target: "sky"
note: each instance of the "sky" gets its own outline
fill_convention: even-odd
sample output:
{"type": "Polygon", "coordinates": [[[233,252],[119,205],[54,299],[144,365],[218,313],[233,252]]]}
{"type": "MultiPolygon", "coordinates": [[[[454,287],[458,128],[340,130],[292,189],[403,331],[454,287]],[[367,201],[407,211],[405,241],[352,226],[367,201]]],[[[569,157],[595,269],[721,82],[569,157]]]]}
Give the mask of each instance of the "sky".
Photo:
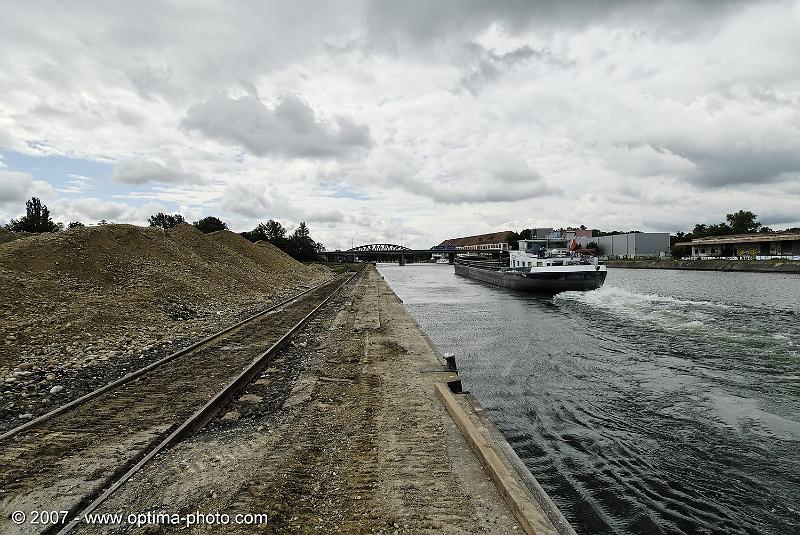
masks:
{"type": "Polygon", "coordinates": [[[292,230],[302,220],[329,250],[376,242],[427,248],[448,238],[503,230],[584,225],[605,230],[687,231],[697,223],[717,223],[739,208],[755,211],[762,223],[776,229],[800,225],[800,1],[692,1],[446,0],[250,1],[0,2],[0,224],[23,213],[26,198],[39,196],[57,221],[144,223],[155,212],[181,213],[189,222],[213,214],[240,232],[273,218],[292,230]]]}

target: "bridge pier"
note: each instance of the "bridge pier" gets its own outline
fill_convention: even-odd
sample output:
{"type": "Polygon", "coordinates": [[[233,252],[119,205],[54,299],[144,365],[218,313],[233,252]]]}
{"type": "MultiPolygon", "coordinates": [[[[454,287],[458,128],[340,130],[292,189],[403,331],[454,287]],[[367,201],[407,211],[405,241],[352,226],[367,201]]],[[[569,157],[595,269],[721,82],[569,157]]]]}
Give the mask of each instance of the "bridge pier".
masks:
{"type": "Polygon", "coordinates": [[[405,255],[401,253],[399,261],[399,265],[402,266],[406,266],[405,255]]]}

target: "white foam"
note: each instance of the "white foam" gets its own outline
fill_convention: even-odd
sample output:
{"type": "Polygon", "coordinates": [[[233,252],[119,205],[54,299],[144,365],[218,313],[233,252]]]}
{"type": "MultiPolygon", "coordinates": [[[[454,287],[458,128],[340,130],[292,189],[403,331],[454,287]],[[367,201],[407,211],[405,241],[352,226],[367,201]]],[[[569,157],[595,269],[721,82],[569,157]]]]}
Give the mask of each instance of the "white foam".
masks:
{"type": "Polygon", "coordinates": [[[650,323],[664,329],[683,329],[700,330],[710,323],[714,323],[716,318],[715,309],[731,307],[710,302],[685,300],[654,294],[641,294],[616,287],[611,286],[588,292],[566,292],[556,295],[554,301],[579,303],[593,309],[601,310],[639,322],[650,323]]]}
{"type": "Polygon", "coordinates": [[[604,306],[610,308],[619,305],[634,306],[642,304],[649,304],[678,305],[696,307],[705,307],[725,309],[731,309],[735,307],[720,303],[698,300],[688,300],[654,294],[642,294],[611,286],[606,286],[597,290],[586,292],[579,292],[573,291],[560,293],[555,296],[556,300],[562,299],[575,301],[594,306],[604,306]]]}

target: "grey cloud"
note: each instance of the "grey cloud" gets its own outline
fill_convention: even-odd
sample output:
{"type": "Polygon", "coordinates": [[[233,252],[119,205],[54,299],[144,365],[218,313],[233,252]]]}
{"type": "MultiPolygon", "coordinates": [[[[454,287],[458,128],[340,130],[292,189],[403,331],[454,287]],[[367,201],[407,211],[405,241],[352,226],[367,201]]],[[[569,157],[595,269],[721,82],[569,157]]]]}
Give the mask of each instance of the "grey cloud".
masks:
{"type": "Polygon", "coordinates": [[[139,160],[127,160],[119,163],[115,166],[112,180],[121,183],[139,185],[152,182],[157,183],[169,183],[173,184],[184,183],[194,183],[203,182],[202,178],[191,173],[184,172],[177,164],[166,166],[160,163],[150,160],[137,159],[139,160]]]}
{"type": "Polygon", "coordinates": [[[498,79],[506,72],[510,71],[518,64],[534,59],[553,64],[569,65],[569,62],[558,59],[551,53],[545,50],[536,50],[528,45],[524,45],[506,53],[500,54],[488,49],[477,43],[472,42],[464,47],[476,58],[475,62],[459,80],[460,87],[475,95],[486,85],[498,79]]]}
{"type": "Polygon", "coordinates": [[[400,37],[422,44],[438,42],[449,36],[461,37],[478,33],[495,23],[513,32],[535,28],[548,32],[560,29],[580,29],[593,24],[622,24],[633,25],[637,22],[643,22],[671,37],[681,37],[691,32],[714,26],[718,19],[739,11],[747,0],[708,0],[701,2],[686,0],[655,0],[648,2],[636,0],[610,0],[602,2],[588,2],[577,0],[501,0],[489,2],[481,0],[409,0],[402,2],[391,0],[374,0],[369,5],[367,19],[371,42],[391,46],[392,41],[400,37]]]}
{"type": "Polygon", "coordinates": [[[559,192],[558,188],[546,187],[540,184],[533,184],[529,185],[523,184],[506,187],[487,187],[483,184],[479,187],[466,184],[459,184],[447,183],[433,184],[411,178],[398,181],[404,188],[413,193],[428,197],[435,201],[446,204],[478,203],[487,202],[512,202],[547,196],[559,192]]]}
{"type": "Polygon", "coordinates": [[[391,176],[391,182],[412,193],[423,196],[444,204],[478,203],[485,202],[511,202],[547,196],[560,193],[560,189],[546,183],[538,172],[530,167],[525,161],[510,155],[486,150],[475,150],[471,151],[457,151],[450,155],[443,161],[423,169],[415,175],[396,173],[391,176]]]}
{"type": "Polygon", "coordinates": [[[264,187],[260,185],[251,184],[233,183],[228,186],[222,194],[221,208],[226,211],[234,213],[248,218],[255,219],[261,218],[268,219],[278,217],[271,214],[273,206],[271,199],[267,197],[264,187]]]}
{"type": "Polygon", "coordinates": [[[794,150],[783,150],[779,148],[738,146],[731,146],[718,149],[713,148],[689,147],[673,145],[666,148],[672,152],[693,162],[697,168],[694,172],[685,174],[684,178],[698,186],[710,188],[748,184],[763,184],[780,182],[796,178],[800,171],[800,153],[794,150]]]}
{"type": "Polygon", "coordinates": [[[116,111],[116,117],[123,125],[137,127],[141,126],[146,120],[145,116],[133,110],[122,107],[118,107],[116,111]]]}
{"type": "Polygon", "coordinates": [[[796,211],[765,211],[759,214],[759,221],[764,225],[773,227],[777,229],[779,225],[795,225],[800,223],[800,207],[796,211]]]}
{"type": "Polygon", "coordinates": [[[336,223],[343,222],[345,218],[342,212],[334,209],[329,210],[313,211],[307,214],[306,219],[309,221],[323,223],[336,223]]]}
{"type": "Polygon", "coordinates": [[[256,156],[276,155],[293,158],[341,158],[370,148],[373,144],[368,127],[343,116],[338,116],[330,123],[318,120],[310,107],[296,96],[287,95],[272,108],[268,107],[252,94],[235,99],[223,94],[217,94],[204,102],[190,107],[181,124],[186,130],[196,130],[208,137],[227,144],[240,145],[256,156]]]}

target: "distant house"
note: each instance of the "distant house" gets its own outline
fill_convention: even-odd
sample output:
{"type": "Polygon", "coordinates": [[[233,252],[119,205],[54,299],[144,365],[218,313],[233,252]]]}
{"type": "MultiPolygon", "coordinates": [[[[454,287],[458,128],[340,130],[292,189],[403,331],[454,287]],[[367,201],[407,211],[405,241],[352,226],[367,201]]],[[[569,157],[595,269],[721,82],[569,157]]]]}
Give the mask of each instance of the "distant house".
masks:
{"type": "Polygon", "coordinates": [[[449,239],[442,242],[437,248],[454,248],[457,250],[482,251],[507,251],[509,248],[508,241],[516,238],[515,233],[511,231],[503,231],[499,232],[458,238],[449,239]]]}
{"type": "Polygon", "coordinates": [[[800,259],[800,231],[789,231],[783,232],[730,235],[698,238],[688,242],[682,242],[675,245],[691,246],[691,256],[697,258],[739,258],[743,257],[760,259],[777,258],[785,258],[800,259]]]}

